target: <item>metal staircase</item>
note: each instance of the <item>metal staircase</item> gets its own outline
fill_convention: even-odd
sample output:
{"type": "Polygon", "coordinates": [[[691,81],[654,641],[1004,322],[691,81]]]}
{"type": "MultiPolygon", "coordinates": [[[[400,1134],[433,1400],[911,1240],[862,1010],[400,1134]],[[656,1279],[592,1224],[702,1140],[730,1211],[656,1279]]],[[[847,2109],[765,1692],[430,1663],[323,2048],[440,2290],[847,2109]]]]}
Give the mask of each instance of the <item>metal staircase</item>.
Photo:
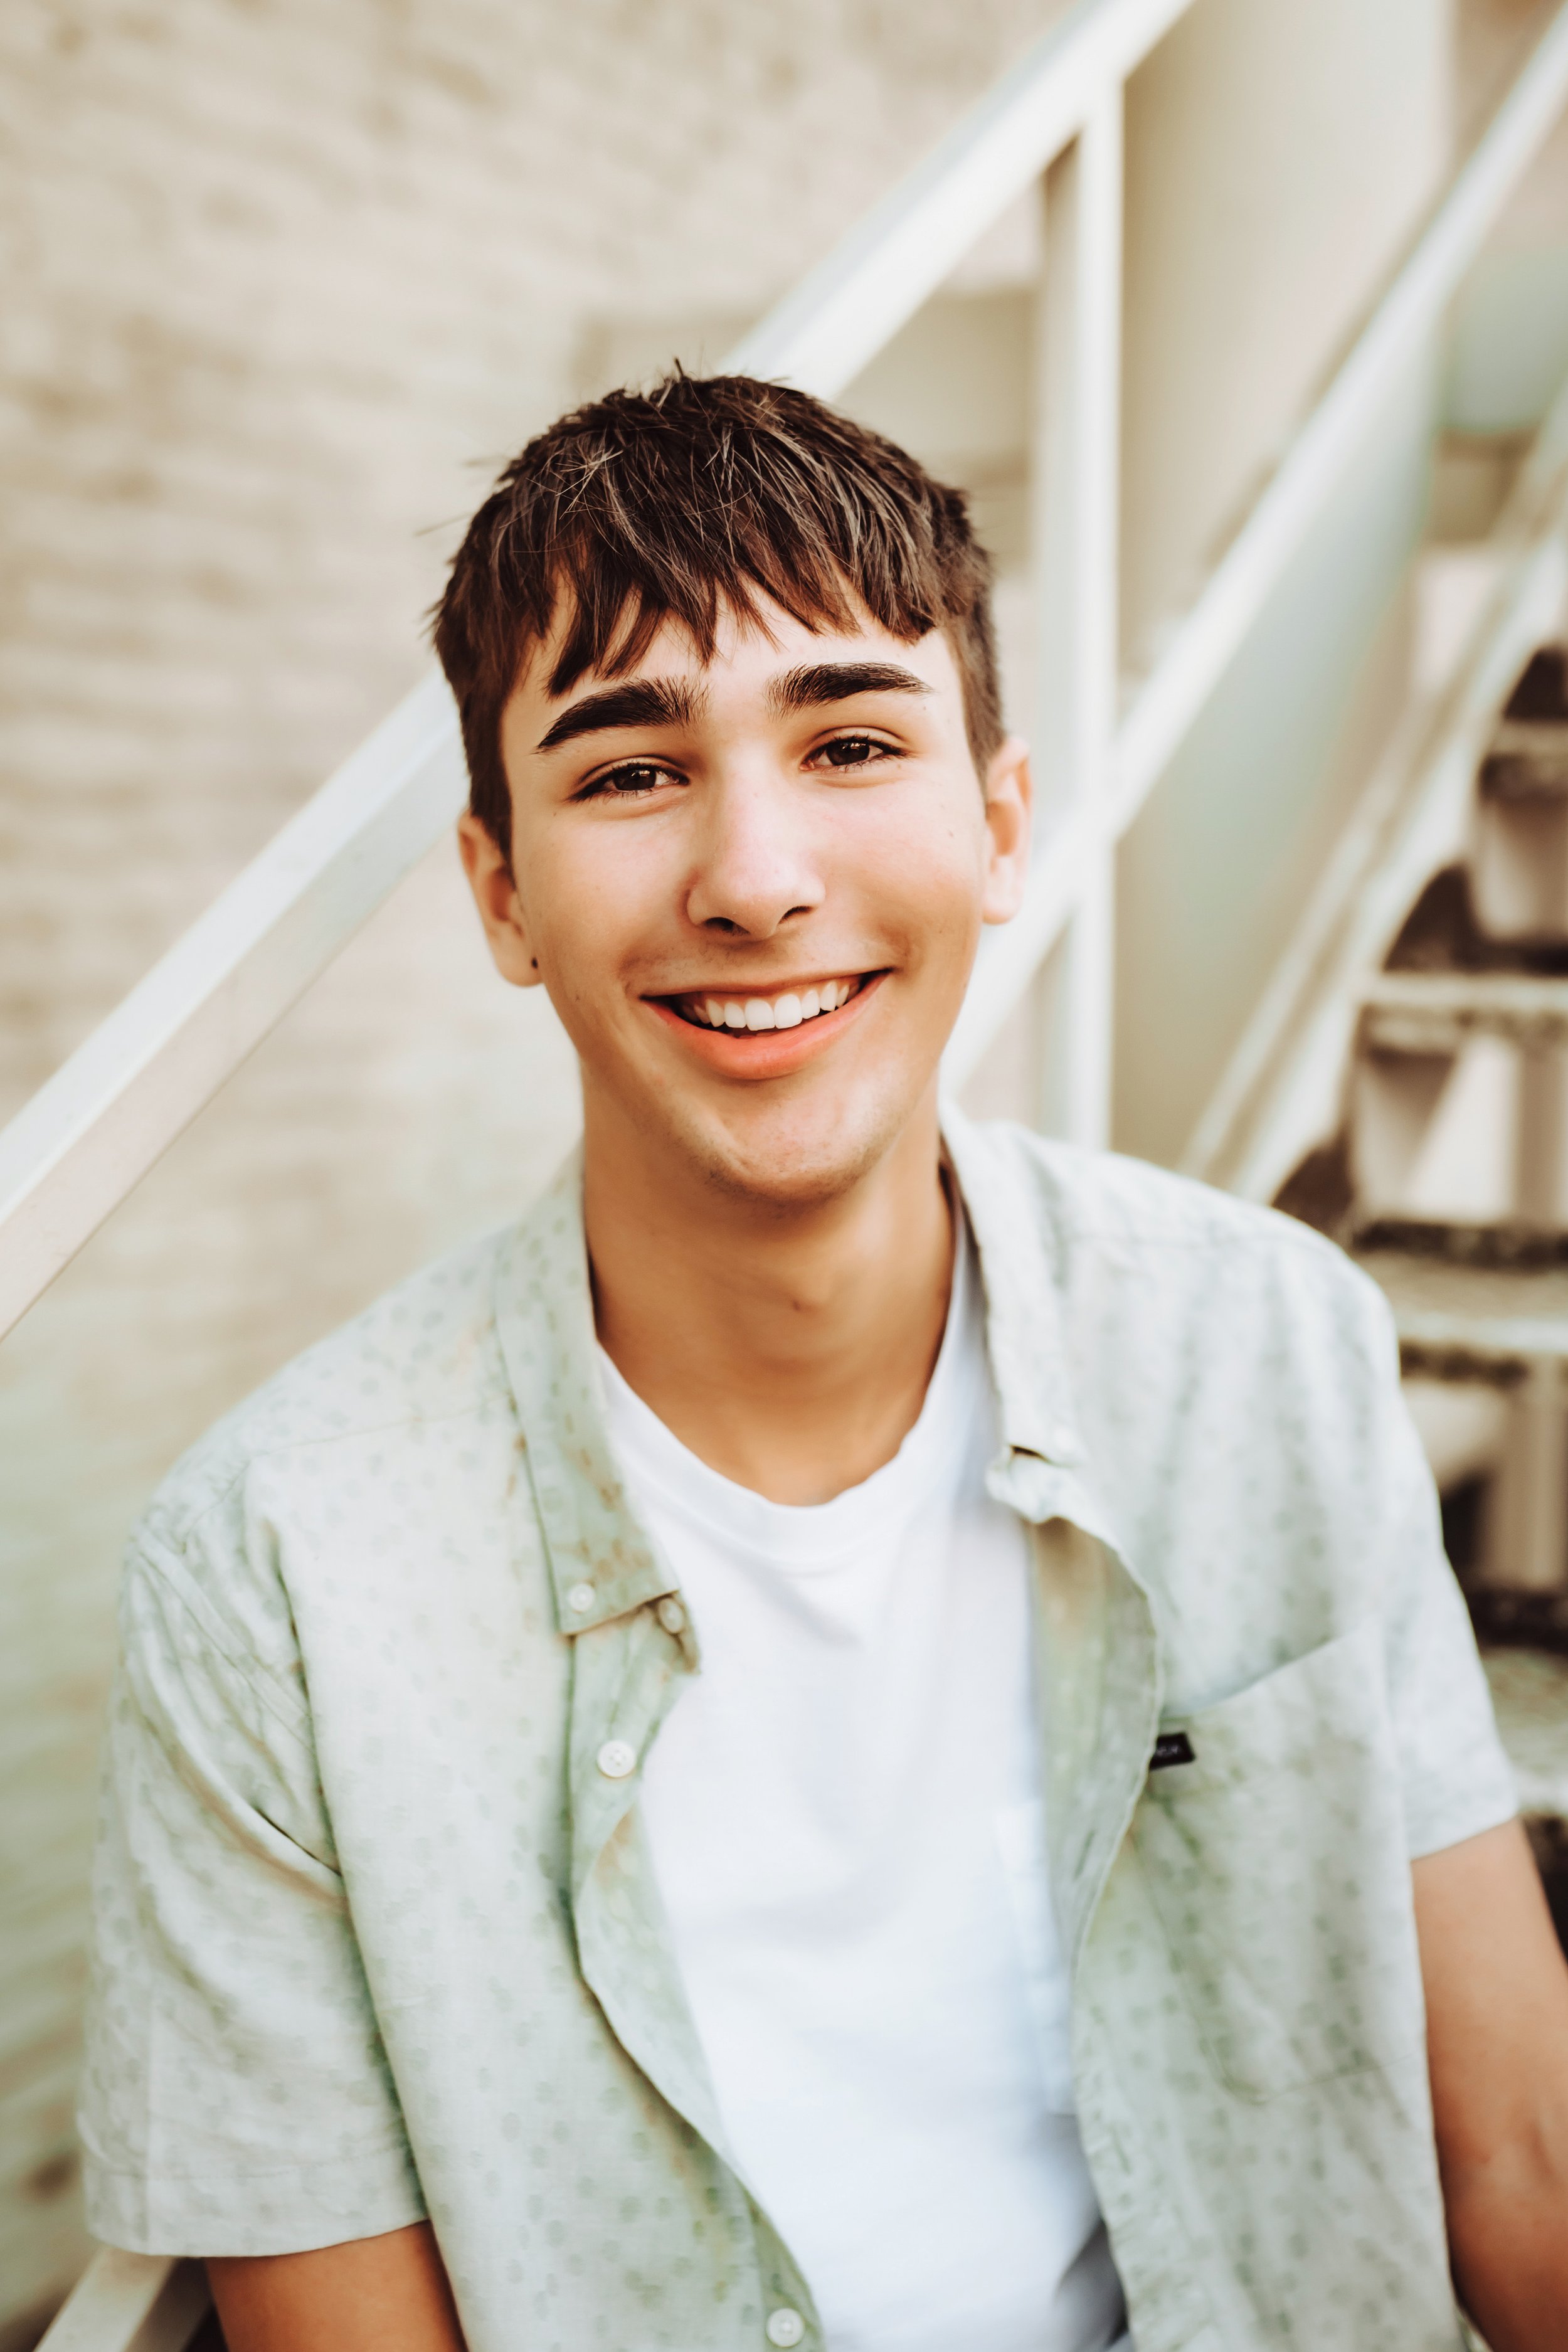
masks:
{"type": "Polygon", "coordinates": [[[1568,649],[1539,648],[1515,683],[1474,774],[1465,856],[1429,877],[1377,971],[1361,980],[1339,1136],[1303,1159],[1277,1195],[1279,1204],[1334,1234],[1384,1290],[1394,1309],[1411,1400],[1444,1492],[1447,1541],[1472,1610],[1561,1930],[1568,1922],[1568,649]]]}

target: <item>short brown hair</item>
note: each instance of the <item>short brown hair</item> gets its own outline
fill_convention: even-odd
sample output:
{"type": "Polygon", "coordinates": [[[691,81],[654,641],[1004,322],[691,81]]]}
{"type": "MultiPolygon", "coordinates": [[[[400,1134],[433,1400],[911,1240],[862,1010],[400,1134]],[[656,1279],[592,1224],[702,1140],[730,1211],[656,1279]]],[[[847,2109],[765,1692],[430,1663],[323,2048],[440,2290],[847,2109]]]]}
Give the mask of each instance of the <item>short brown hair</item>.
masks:
{"type": "Polygon", "coordinates": [[[973,536],[963,493],[937,482],[902,449],[798,390],[742,376],[690,377],[678,371],[646,394],[622,389],[569,413],[530,443],[506,468],[469,525],[435,614],[435,647],[458,702],[470,779],[470,808],[510,855],[510,806],[500,741],[501,714],[531,652],[547,638],[559,600],[570,599],[570,625],[547,685],[559,697],[590,668],[613,677],[635,666],[667,617],[684,625],[703,661],[710,658],[723,610],[755,615],[761,593],[812,629],[852,626],[856,600],[890,634],[909,643],[937,626],[948,631],[962,680],[969,745],[982,774],[1004,735],[990,604],[991,562],[973,536]]]}

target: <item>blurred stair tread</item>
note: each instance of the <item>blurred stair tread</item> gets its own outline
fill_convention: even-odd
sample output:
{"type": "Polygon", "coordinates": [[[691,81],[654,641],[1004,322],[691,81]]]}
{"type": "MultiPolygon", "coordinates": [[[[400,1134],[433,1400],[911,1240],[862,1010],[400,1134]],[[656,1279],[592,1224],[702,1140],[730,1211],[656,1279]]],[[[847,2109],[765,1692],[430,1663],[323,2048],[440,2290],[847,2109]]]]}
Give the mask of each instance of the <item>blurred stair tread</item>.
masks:
{"type": "Polygon", "coordinates": [[[1519,1782],[1521,1811],[1527,1815],[1568,1817],[1568,1655],[1523,1647],[1489,1648],[1482,1654],[1500,1732],[1519,1782]]]}
{"type": "Polygon", "coordinates": [[[1568,792],[1568,725],[1562,720],[1507,719],[1500,725],[1487,752],[1480,772],[1480,791],[1485,797],[1506,801],[1560,798],[1568,792]]]}
{"type": "Polygon", "coordinates": [[[1409,1053],[1453,1054],[1468,1034],[1488,1034],[1526,1040],[1568,1039],[1568,976],[1503,971],[1383,971],[1368,981],[1363,992],[1366,1043],[1375,1048],[1409,1053]]]}
{"type": "Polygon", "coordinates": [[[1375,997],[1385,980],[1426,980],[1458,988],[1496,976],[1505,980],[1568,978],[1568,939],[1560,924],[1551,923],[1544,931],[1521,933],[1510,929],[1499,932],[1489,929],[1476,903],[1472,873],[1468,864],[1449,864],[1435,872],[1418,895],[1390,949],[1384,971],[1366,975],[1361,992],[1363,1002],[1375,997]]]}
{"type": "Polygon", "coordinates": [[[1439,1250],[1390,1245],[1374,1241],[1353,1251],[1357,1264],[1383,1287],[1394,1311],[1406,1370],[1452,1379],[1505,1380],[1543,1362],[1568,1362],[1568,1265],[1560,1260],[1543,1265],[1469,1263],[1439,1250]]]}

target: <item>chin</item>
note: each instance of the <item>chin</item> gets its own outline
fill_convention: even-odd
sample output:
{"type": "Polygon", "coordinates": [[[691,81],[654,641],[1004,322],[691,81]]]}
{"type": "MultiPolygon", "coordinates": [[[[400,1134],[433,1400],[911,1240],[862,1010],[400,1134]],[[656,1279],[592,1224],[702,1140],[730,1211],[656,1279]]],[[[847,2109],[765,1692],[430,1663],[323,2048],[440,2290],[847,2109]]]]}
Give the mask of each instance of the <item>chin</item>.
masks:
{"type": "Polygon", "coordinates": [[[916,1112],[916,1101],[868,1098],[863,1094],[848,1114],[838,1102],[812,1112],[802,1108],[704,1127],[681,1139],[712,1188],[731,1199],[787,1213],[825,1205],[852,1190],[886,1156],[916,1112]]]}

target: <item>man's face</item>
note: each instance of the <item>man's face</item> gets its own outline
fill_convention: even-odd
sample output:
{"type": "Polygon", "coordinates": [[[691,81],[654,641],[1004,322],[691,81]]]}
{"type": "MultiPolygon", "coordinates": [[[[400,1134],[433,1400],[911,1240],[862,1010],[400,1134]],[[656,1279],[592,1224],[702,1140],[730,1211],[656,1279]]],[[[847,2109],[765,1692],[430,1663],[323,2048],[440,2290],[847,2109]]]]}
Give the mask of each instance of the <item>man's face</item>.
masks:
{"type": "Polygon", "coordinates": [[[947,638],[938,631],[910,646],[868,618],[847,634],[816,634],[770,604],[764,628],[727,617],[711,662],[700,664],[683,630],[667,624],[629,675],[584,677],[558,699],[545,690],[553,648],[535,659],[504,710],[500,740],[513,807],[511,872],[475,819],[463,820],[463,854],[500,969],[521,985],[542,980],[581,1058],[589,1141],[616,1133],[619,1150],[680,1163],[726,1192],[784,1207],[834,1197],[876,1163],[933,1097],[938,1059],[959,1008],[983,922],[1006,920],[1019,903],[1026,857],[1028,778],[1022,745],[1005,745],[981,787],[967,744],[960,679],[947,638]]]}

